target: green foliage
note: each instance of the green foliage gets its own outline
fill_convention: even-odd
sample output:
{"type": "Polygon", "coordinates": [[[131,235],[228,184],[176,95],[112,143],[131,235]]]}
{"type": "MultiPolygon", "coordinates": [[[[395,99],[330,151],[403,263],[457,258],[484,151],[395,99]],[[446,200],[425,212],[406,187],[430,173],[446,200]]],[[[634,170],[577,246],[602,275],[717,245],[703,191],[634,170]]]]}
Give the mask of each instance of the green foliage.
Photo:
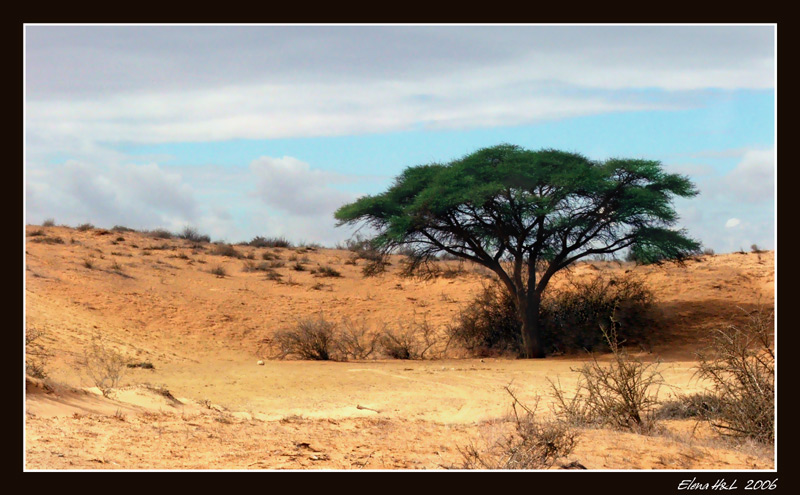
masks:
{"type": "Polygon", "coordinates": [[[699,251],[700,245],[683,231],[671,229],[679,218],[671,204],[674,197],[692,197],[698,193],[688,177],[664,172],[659,161],[615,158],[596,162],[580,154],[550,149],[533,151],[507,144],[482,149],[447,164],[429,164],[406,168],[388,190],[375,196],[364,196],[334,212],[339,225],[363,224],[377,232],[369,245],[385,253],[406,249],[415,267],[444,253],[486,266],[497,274],[521,312],[523,341],[526,355],[537,358],[543,355],[538,327],[538,302],[554,273],[585,257],[610,254],[627,248],[643,264],[669,259],[682,259],[699,251]]]}

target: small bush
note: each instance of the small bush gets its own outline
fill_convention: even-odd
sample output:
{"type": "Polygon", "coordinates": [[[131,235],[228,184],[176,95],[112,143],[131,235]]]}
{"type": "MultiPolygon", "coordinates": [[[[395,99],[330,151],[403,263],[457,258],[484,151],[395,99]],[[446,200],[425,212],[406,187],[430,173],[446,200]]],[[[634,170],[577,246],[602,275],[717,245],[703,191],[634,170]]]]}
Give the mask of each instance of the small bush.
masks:
{"type": "Polygon", "coordinates": [[[77,230],[82,232],[91,230],[95,228],[91,223],[85,223],[76,227],[76,231],[77,230]]]}
{"type": "Polygon", "coordinates": [[[106,346],[100,337],[95,336],[89,345],[85,347],[83,354],[79,361],[82,370],[91,380],[104,396],[108,396],[112,389],[116,388],[122,377],[126,364],[125,360],[122,354],[106,346]]]}
{"type": "Polygon", "coordinates": [[[59,237],[55,236],[52,237],[48,236],[43,237],[36,237],[29,242],[43,243],[48,244],[63,244],[65,243],[63,239],[59,237]]]}
{"type": "Polygon", "coordinates": [[[277,347],[277,357],[282,359],[288,356],[293,355],[302,359],[313,360],[329,360],[333,359],[335,331],[335,324],[325,320],[321,314],[318,318],[301,320],[294,329],[283,330],[276,333],[273,340],[277,347]]]}
{"type": "Polygon", "coordinates": [[[159,228],[151,231],[146,232],[147,236],[157,239],[172,239],[174,236],[174,234],[168,230],[159,228]]]}
{"type": "Polygon", "coordinates": [[[751,438],[768,444],[774,441],[775,427],[774,423],[775,393],[774,381],[775,375],[775,360],[773,346],[774,311],[761,307],[748,315],[747,321],[742,325],[732,325],[716,330],[710,350],[700,355],[697,376],[711,382],[713,393],[719,401],[719,415],[710,422],[717,430],[726,435],[751,438]]]}
{"type": "Polygon", "coordinates": [[[223,278],[228,275],[227,274],[226,270],[221,265],[217,265],[210,270],[210,273],[218,277],[219,278],[223,278]]]}
{"type": "Polygon", "coordinates": [[[656,412],[657,419],[688,419],[693,418],[705,420],[709,420],[718,417],[721,407],[720,398],[712,393],[703,392],[687,395],[680,395],[671,400],[661,402],[656,412]]]}
{"type": "Polygon", "coordinates": [[[521,403],[507,386],[506,389],[513,399],[512,432],[501,436],[486,449],[480,450],[472,444],[463,449],[459,448],[463,458],[462,469],[488,469],[492,470],[531,469],[550,469],[561,459],[570,455],[577,444],[578,432],[567,423],[552,420],[543,422],[536,418],[536,406],[530,408],[521,403]]]}
{"type": "Polygon", "coordinates": [[[305,271],[306,269],[304,265],[301,262],[297,261],[291,267],[293,270],[298,271],[305,271]]]}
{"type": "Polygon", "coordinates": [[[83,265],[85,268],[89,269],[93,269],[94,267],[94,261],[89,258],[88,258],[84,260],[83,265]]]}
{"type": "Polygon", "coordinates": [[[342,328],[338,333],[335,344],[340,356],[342,360],[353,359],[361,360],[370,357],[376,350],[380,333],[370,331],[364,322],[356,322],[346,319],[342,321],[342,328]]]}
{"type": "Polygon", "coordinates": [[[408,323],[400,323],[396,328],[385,328],[378,338],[378,343],[383,354],[394,359],[424,359],[427,353],[431,352],[436,347],[444,341],[425,319],[418,323],[415,319],[408,323]]]}
{"type": "Polygon", "coordinates": [[[338,271],[328,266],[322,266],[312,270],[311,274],[312,273],[318,277],[331,277],[336,278],[341,277],[341,273],[338,271]]]}
{"type": "Polygon", "coordinates": [[[610,329],[602,331],[612,354],[612,362],[607,365],[600,363],[594,355],[589,363],[584,364],[580,369],[573,369],[579,376],[576,393],[568,398],[559,383],[549,380],[558,413],[574,424],[596,424],[644,432],[652,430],[656,424],[655,408],[658,404],[658,392],[664,381],[658,369],[659,363],[645,363],[640,359],[629,355],[617,339],[616,323],[612,318],[610,329]]]}
{"type": "Polygon", "coordinates": [[[709,248],[705,248],[703,251],[703,254],[709,256],[714,256],[715,254],[715,253],[714,249],[709,248]]]}
{"type": "Polygon", "coordinates": [[[42,379],[47,378],[47,373],[45,369],[47,360],[51,357],[50,353],[46,351],[42,343],[45,333],[41,329],[26,326],[25,333],[26,374],[36,378],[42,379]]]}
{"type": "Polygon", "coordinates": [[[757,244],[752,244],[751,247],[751,252],[758,254],[765,252],[765,251],[760,248],[757,244]]]}
{"type": "Polygon", "coordinates": [[[30,237],[44,236],[45,235],[45,231],[42,229],[37,229],[29,232],[27,235],[30,237]]]}
{"type": "Polygon", "coordinates": [[[152,363],[148,362],[139,362],[137,363],[128,363],[127,366],[129,368],[134,368],[151,369],[151,370],[155,369],[154,365],[152,363]]]}
{"type": "Polygon", "coordinates": [[[179,238],[191,241],[197,243],[209,243],[211,238],[207,235],[200,234],[197,229],[189,226],[186,226],[183,230],[178,236],[179,238]]]}
{"type": "Polygon", "coordinates": [[[216,244],[210,254],[229,257],[240,259],[244,256],[238,251],[230,244],[220,243],[216,244]]]}
{"type": "Polygon", "coordinates": [[[43,227],[51,227],[55,226],[55,220],[52,218],[48,218],[44,220],[42,224],[43,227]]]}
{"type": "Polygon", "coordinates": [[[256,247],[284,248],[291,248],[292,246],[291,242],[286,239],[282,237],[277,237],[267,238],[260,236],[255,236],[248,244],[249,246],[256,247]]]}
{"type": "Polygon", "coordinates": [[[111,230],[115,232],[136,232],[136,230],[124,226],[118,225],[114,225],[111,230]]]}

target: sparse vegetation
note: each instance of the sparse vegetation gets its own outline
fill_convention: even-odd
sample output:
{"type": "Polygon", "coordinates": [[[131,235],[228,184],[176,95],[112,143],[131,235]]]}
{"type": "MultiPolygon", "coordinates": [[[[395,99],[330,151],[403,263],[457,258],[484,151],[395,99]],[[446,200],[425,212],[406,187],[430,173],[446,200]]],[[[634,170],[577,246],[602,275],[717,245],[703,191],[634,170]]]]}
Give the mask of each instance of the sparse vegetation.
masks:
{"type": "Polygon", "coordinates": [[[612,361],[607,365],[599,361],[596,355],[592,355],[592,360],[573,372],[580,373],[574,396],[569,397],[557,381],[550,380],[552,390],[558,414],[573,424],[610,426],[616,428],[629,429],[640,433],[652,431],[657,422],[656,411],[659,390],[664,381],[658,369],[659,362],[645,363],[640,358],[630,355],[618,340],[616,329],[617,323],[612,317],[611,323],[603,332],[611,352],[612,361]]]}
{"type": "Polygon", "coordinates": [[[550,469],[560,460],[570,455],[577,444],[579,434],[577,430],[567,423],[556,420],[542,421],[536,417],[538,402],[532,407],[528,407],[520,402],[510,389],[505,387],[513,399],[511,420],[514,428],[510,433],[504,434],[485,449],[480,449],[473,444],[459,450],[463,458],[462,469],[483,469],[496,470],[527,469],[550,469]]]}
{"type": "Polygon", "coordinates": [[[291,248],[292,246],[291,242],[286,239],[282,237],[275,237],[267,238],[260,236],[255,236],[250,242],[246,244],[253,247],[257,247],[284,248],[291,248]]]}
{"type": "Polygon", "coordinates": [[[172,239],[175,235],[171,232],[165,229],[157,229],[145,232],[146,236],[158,239],[172,239]]]}
{"type": "Polygon", "coordinates": [[[359,360],[367,359],[374,354],[377,348],[378,340],[381,332],[375,332],[370,330],[364,321],[356,322],[348,319],[342,320],[341,329],[337,335],[335,345],[342,360],[354,359],[359,360]]]}
{"type": "Polygon", "coordinates": [[[37,237],[29,241],[32,242],[50,244],[65,244],[64,240],[60,237],[54,236],[47,236],[43,237],[37,237]]]}
{"type": "Polygon", "coordinates": [[[235,258],[240,259],[244,256],[231,245],[224,243],[216,243],[210,254],[216,255],[235,258]]]}
{"type": "Polygon", "coordinates": [[[435,349],[445,343],[442,337],[424,318],[420,323],[414,318],[411,322],[399,322],[396,327],[385,327],[378,339],[379,346],[383,354],[394,359],[423,359],[430,353],[437,351],[444,352],[444,349],[435,349]]]}
{"type": "Polygon", "coordinates": [[[711,381],[712,391],[718,402],[718,415],[710,421],[713,427],[725,435],[750,438],[767,443],[773,443],[775,434],[775,389],[774,385],[775,371],[775,359],[773,347],[774,310],[761,307],[747,315],[747,322],[739,325],[732,324],[716,330],[711,348],[701,355],[697,373],[698,377],[711,381]]]}
{"type": "Polygon", "coordinates": [[[51,356],[49,352],[44,349],[43,342],[45,332],[35,327],[26,327],[25,332],[25,336],[26,374],[36,378],[42,379],[47,378],[47,373],[45,369],[47,361],[51,356]]]}
{"type": "Polygon", "coordinates": [[[223,266],[219,265],[215,265],[210,271],[210,273],[218,277],[219,278],[223,278],[227,276],[227,273],[223,266]]]}
{"type": "Polygon", "coordinates": [[[88,269],[93,269],[94,267],[94,261],[90,258],[85,258],[83,262],[83,266],[88,269]]]}
{"type": "Polygon", "coordinates": [[[83,232],[91,230],[95,228],[91,223],[85,223],[76,227],[76,230],[83,232]]]}
{"type": "Polygon", "coordinates": [[[209,243],[211,239],[208,235],[200,234],[196,228],[187,225],[179,235],[178,233],[178,237],[195,243],[209,243]]]}
{"type": "Polygon", "coordinates": [[[134,229],[129,228],[125,226],[118,225],[114,225],[111,230],[115,232],[126,233],[132,232],[136,232],[136,230],[134,229]]]}
{"type": "Polygon", "coordinates": [[[45,231],[42,229],[37,229],[29,232],[28,232],[27,236],[32,237],[40,236],[44,236],[45,235],[45,231]]]}
{"type": "Polygon", "coordinates": [[[321,266],[314,269],[310,272],[318,277],[330,277],[337,278],[341,277],[341,273],[329,266],[321,266]]]}
{"type": "Polygon", "coordinates": [[[84,348],[84,352],[79,361],[80,371],[88,376],[92,382],[101,392],[104,396],[108,397],[113,389],[117,387],[123,375],[124,370],[126,367],[126,360],[122,354],[110,347],[98,336],[94,336],[89,344],[84,348]]]}
{"type": "Polygon", "coordinates": [[[336,324],[326,320],[321,314],[316,318],[310,318],[299,321],[293,329],[277,331],[274,337],[274,341],[277,347],[277,357],[281,359],[291,355],[308,360],[331,360],[335,351],[334,341],[336,324]]]}
{"type": "Polygon", "coordinates": [[[44,220],[42,224],[43,227],[51,227],[55,226],[55,220],[52,218],[48,218],[44,220]]]}

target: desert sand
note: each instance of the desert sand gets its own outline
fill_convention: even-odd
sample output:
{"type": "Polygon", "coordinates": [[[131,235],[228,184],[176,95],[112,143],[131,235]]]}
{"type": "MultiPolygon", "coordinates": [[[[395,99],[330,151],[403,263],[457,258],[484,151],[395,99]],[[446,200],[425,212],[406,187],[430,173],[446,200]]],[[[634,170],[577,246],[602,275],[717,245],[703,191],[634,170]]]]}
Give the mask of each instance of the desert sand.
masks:
{"type": "MultiPolygon", "coordinates": [[[[461,357],[455,348],[442,358],[417,360],[377,359],[338,362],[271,359],[269,344],[276,331],[291,327],[300,319],[321,315],[334,323],[346,318],[370,326],[424,321],[441,331],[488,281],[485,271],[467,264],[459,276],[426,280],[399,277],[399,255],[382,276],[364,279],[349,250],[234,247],[258,264],[266,251],[284,262],[280,281],[266,279],[264,272],[244,270],[248,260],[212,254],[212,245],[195,246],[187,240],[151,238],[143,233],[28,226],[26,247],[25,326],[42,332],[40,343],[49,356],[44,365],[48,378],[25,380],[25,467],[35,469],[446,469],[460,466],[462,446],[489,442],[502,431],[512,402],[504,387],[511,386],[522,401],[538,401],[542,415],[550,411],[549,378],[558,380],[567,388],[578,380],[573,370],[589,357],[580,353],[530,360],[461,357]],[[78,363],[93,337],[122,354],[131,363],[151,363],[153,368],[126,368],[119,384],[105,398],[78,363]],[[342,277],[318,277],[309,270],[326,265],[340,272],[342,277]],[[308,270],[294,271],[292,257],[303,262],[308,270]],[[60,238],[64,243],[34,242],[43,238],[60,238]],[[220,266],[225,277],[211,273],[220,266]]],[[[663,324],[648,347],[635,350],[644,361],[657,361],[666,382],[659,397],[702,390],[705,385],[694,378],[697,351],[707,345],[710,330],[741,319],[758,305],[774,306],[775,252],[704,256],[681,265],[641,266],[615,261],[581,262],[552,282],[556,285],[571,277],[630,270],[654,291],[663,324]]],[[[591,469],[773,469],[773,448],[725,441],[706,424],[690,420],[668,420],[662,431],[647,435],[603,429],[582,428],[576,450],[568,457],[591,469]]]]}

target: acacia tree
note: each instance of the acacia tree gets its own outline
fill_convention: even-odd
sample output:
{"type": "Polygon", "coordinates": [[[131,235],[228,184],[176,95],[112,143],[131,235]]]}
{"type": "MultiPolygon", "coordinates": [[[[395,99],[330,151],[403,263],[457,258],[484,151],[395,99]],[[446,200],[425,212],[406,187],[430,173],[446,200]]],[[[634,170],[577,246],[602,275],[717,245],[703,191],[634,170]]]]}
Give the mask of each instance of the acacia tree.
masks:
{"type": "Polygon", "coordinates": [[[443,252],[483,265],[495,273],[512,296],[521,322],[522,355],[531,358],[544,357],[539,319],[541,297],[554,273],[589,255],[608,254],[628,248],[638,261],[651,262],[666,259],[681,259],[698,251],[701,244],[687,236],[685,231],[672,229],[678,218],[672,204],[673,196],[692,197],[698,192],[687,177],[666,173],[658,161],[634,159],[591,160],[579,154],[550,149],[532,151],[513,145],[504,144],[482,149],[447,164],[433,164],[410,167],[404,170],[387,191],[379,195],[363,197],[336,210],[337,226],[359,224],[368,226],[377,233],[371,239],[374,246],[386,253],[403,246],[417,265],[443,252]]]}

